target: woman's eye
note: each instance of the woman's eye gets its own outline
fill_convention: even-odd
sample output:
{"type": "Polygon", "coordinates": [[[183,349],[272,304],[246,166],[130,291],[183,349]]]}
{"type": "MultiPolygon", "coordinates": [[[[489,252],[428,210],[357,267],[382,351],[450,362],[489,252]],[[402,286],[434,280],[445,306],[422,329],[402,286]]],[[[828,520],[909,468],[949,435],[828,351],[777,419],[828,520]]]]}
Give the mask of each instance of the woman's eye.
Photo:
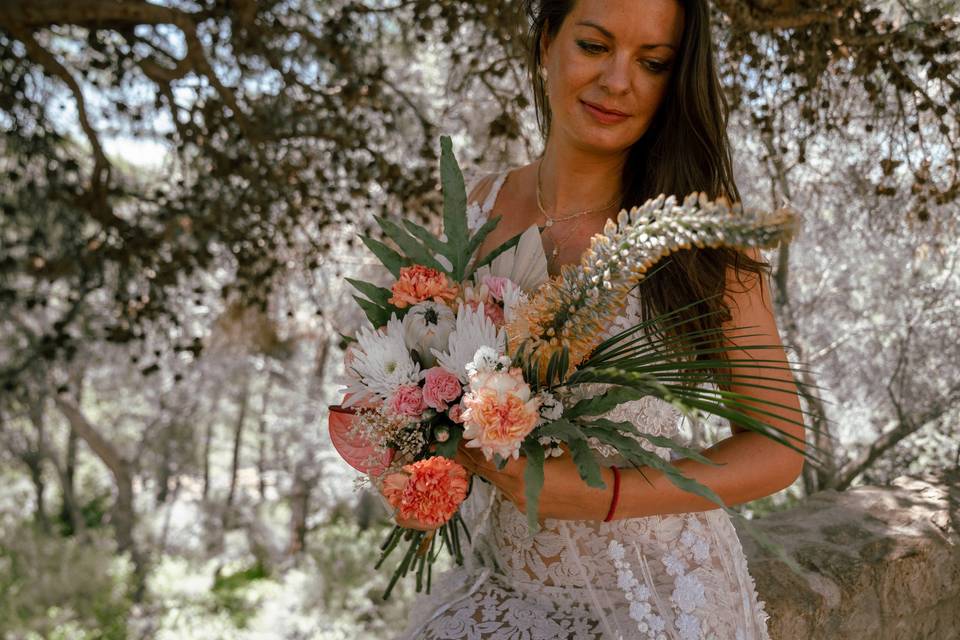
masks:
{"type": "Polygon", "coordinates": [[[652,71],[656,73],[664,73],[670,69],[670,62],[664,62],[654,61],[646,61],[646,66],[652,71]]]}
{"type": "Polygon", "coordinates": [[[592,54],[599,53],[606,50],[606,47],[603,45],[586,41],[578,40],[577,43],[578,46],[585,51],[592,54]]]}

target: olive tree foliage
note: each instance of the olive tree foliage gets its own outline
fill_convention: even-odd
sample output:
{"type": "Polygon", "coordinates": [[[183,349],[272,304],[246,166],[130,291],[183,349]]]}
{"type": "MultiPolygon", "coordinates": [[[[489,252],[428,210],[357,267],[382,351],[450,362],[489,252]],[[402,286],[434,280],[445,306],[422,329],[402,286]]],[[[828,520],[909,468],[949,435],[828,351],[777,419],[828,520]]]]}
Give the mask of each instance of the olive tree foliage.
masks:
{"type": "MultiPolygon", "coordinates": [[[[69,356],[80,338],[122,343],[144,339],[146,321],[182,322],[169,298],[181,282],[202,282],[202,275],[227,266],[234,276],[217,286],[253,306],[265,307],[268,291],[286,269],[289,250],[302,246],[312,247],[312,265],[331,247],[326,232],[338,223],[364,225],[372,213],[415,208],[420,199],[437,200],[431,177],[436,159],[434,125],[405,91],[410,79],[395,85],[388,66],[398,67],[404,45],[367,6],[312,2],[168,3],[80,1],[72,2],[5,3],[0,9],[0,110],[3,180],[0,193],[4,215],[0,299],[13,313],[2,322],[26,322],[33,331],[5,323],[3,334],[11,337],[0,373],[8,391],[38,359],[69,356]],[[160,143],[168,152],[165,165],[152,175],[136,175],[107,153],[108,142],[119,137],[160,143]],[[108,292],[97,323],[81,328],[78,322],[95,290],[108,292]]],[[[201,334],[182,332],[173,345],[196,353],[201,348],[201,334]]]]}
{"type": "MultiPolygon", "coordinates": [[[[290,246],[310,248],[309,265],[331,247],[323,233],[338,223],[369,231],[371,214],[422,214],[438,203],[434,177],[439,124],[465,135],[464,165],[513,157],[539,146],[531,122],[524,54],[525,21],[519,2],[429,2],[425,0],[342,0],[327,2],[171,2],[39,0],[0,6],[0,117],[5,133],[2,139],[4,230],[0,301],[37,320],[33,337],[7,324],[3,333],[15,335],[0,374],[7,389],[39,358],[68,357],[77,338],[76,321],[91,291],[108,290],[108,309],[90,337],[118,342],[142,339],[144,320],[162,317],[179,324],[167,305],[172,286],[213,269],[219,254],[234,264],[235,277],[218,287],[262,308],[271,287],[283,276],[290,246]],[[157,141],[169,151],[166,165],[152,178],[135,177],[107,153],[108,142],[120,136],[157,141]],[[432,72],[417,62],[433,62],[432,72]]],[[[875,190],[886,197],[905,187],[911,194],[905,215],[927,219],[933,205],[955,203],[958,194],[957,133],[960,87],[956,64],[960,29],[948,2],[718,0],[712,4],[724,78],[734,108],[747,110],[760,130],[791,134],[796,143],[772,150],[787,164],[807,161],[806,140],[816,132],[850,126],[886,140],[871,176],[875,190]],[[785,103],[800,107],[799,123],[780,117],[785,103]],[[870,100],[852,109],[849,95],[864,91],[870,100]]],[[[197,352],[202,337],[182,331],[176,347],[197,352]]]]}
{"type": "MultiPolygon", "coordinates": [[[[56,459],[62,486],[69,488],[69,439],[79,433],[122,485],[144,474],[160,494],[176,473],[205,474],[203,455],[170,447],[188,431],[202,452],[208,432],[230,445],[240,463],[254,455],[248,429],[266,414],[274,464],[285,466],[284,489],[296,498],[295,539],[307,526],[311,486],[322,473],[313,408],[303,405],[332,374],[330,349],[358,320],[340,277],[359,266],[358,234],[370,232],[373,215],[429,217],[439,203],[436,175],[439,132],[456,134],[458,159],[465,168],[527,160],[539,149],[524,59],[526,24],[519,1],[333,0],[325,2],[38,0],[0,4],[0,204],[0,382],[3,429],[19,419],[9,450],[26,463],[52,431],[30,417],[57,414],[56,459]],[[166,154],[159,169],[137,167],[109,152],[113,143],[129,139],[157,144],[166,154]],[[139,425],[123,425],[108,411],[91,416],[101,397],[127,393],[143,407],[139,425]],[[86,400],[76,370],[90,372],[86,400]],[[45,414],[32,409],[38,398],[47,398],[45,414]]],[[[889,256],[891,273],[901,274],[894,305],[911,298],[911,282],[936,287],[948,272],[952,212],[957,209],[960,96],[956,2],[716,0],[712,6],[722,77],[734,114],[730,130],[745,172],[763,177],[766,192],[750,192],[755,204],[793,200],[827,239],[848,239],[835,229],[857,229],[844,250],[857,253],[895,245],[881,239],[904,228],[903,252],[925,245],[933,263],[889,256]]],[[[862,399],[921,425],[942,388],[919,375],[915,357],[898,368],[899,343],[938,349],[930,314],[950,323],[933,301],[933,306],[895,324],[903,340],[883,343],[879,324],[874,345],[874,391],[898,376],[894,396],[862,399]]],[[[824,307],[804,302],[819,291],[868,291],[878,273],[807,288],[823,262],[808,263],[788,246],[777,253],[776,299],[787,337],[807,354],[849,372],[825,356],[831,326],[806,323],[824,307]]],[[[857,472],[857,460],[837,458],[834,466],[857,472]]],[[[835,318],[862,318],[864,309],[850,307],[835,318]]],[[[834,473],[809,480],[810,488],[831,484],[834,473]]],[[[861,387],[852,382],[844,397],[857,398],[861,387]]],[[[935,301],[940,292],[924,289],[922,300],[935,301]]]]}
{"type": "MultiPolygon", "coordinates": [[[[806,465],[802,480],[806,493],[829,487],[841,489],[863,481],[884,483],[902,473],[957,465],[956,425],[960,419],[959,321],[960,287],[957,270],[958,225],[955,181],[957,125],[956,58],[933,56],[942,62],[926,73],[913,55],[892,74],[914,78],[926,93],[898,94],[895,82],[856,83],[857,75],[840,73],[830,86],[840,87],[839,94],[828,92],[814,124],[809,123],[810,106],[792,90],[777,92],[759,76],[743,76],[748,96],[766,96],[754,109],[738,109],[731,124],[745,199],[765,207],[790,202],[804,214],[803,231],[793,242],[778,249],[773,257],[775,305],[782,337],[797,360],[813,366],[802,378],[827,390],[822,397],[810,393],[804,398],[821,433],[814,442],[829,451],[824,469],[806,465]],[[924,95],[941,96],[946,87],[950,91],[945,104],[924,106],[924,95]]],[[[889,19],[929,38],[921,50],[940,52],[944,47],[924,20],[953,24],[945,8],[896,4],[884,8],[889,19]]],[[[901,59],[893,50],[879,68],[901,59]]]]}

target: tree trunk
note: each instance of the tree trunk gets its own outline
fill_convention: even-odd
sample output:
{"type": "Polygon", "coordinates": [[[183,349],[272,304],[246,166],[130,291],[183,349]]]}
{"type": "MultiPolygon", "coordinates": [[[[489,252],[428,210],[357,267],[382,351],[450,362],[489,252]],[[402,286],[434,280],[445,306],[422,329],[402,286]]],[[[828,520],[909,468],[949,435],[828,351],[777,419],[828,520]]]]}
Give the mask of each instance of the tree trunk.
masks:
{"type": "Polygon", "coordinates": [[[44,533],[49,533],[51,529],[49,518],[47,517],[45,495],[45,481],[43,473],[43,461],[46,448],[45,437],[45,426],[43,412],[43,398],[32,404],[29,409],[30,419],[36,430],[36,444],[22,452],[20,457],[28,469],[35,492],[36,498],[34,519],[36,523],[44,533]]]}
{"type": "MultiPolygon", "coordinates": [[[[291,508],[289,555],[295,555],[306,551],[307,520],[309,512],[311,489],[317,480],[317,474],[310,468],[310,460],[308,456],[302,456],[296,465],[291,490],[289,496],[291,508]]],[[[324,338],[318,346],[313,375],[310,381],[310,397],[321,397],[325,380],[330,341],[324,338]]]]}
{"type": "Polygon", "coordinates": [[[61,479],[63,503],[61,513],[70,519],[75,533],[82,534],[86,529],[86,522],[81,510],[75,487],[75,482],[77,463],[78,435],[71,423],[68,434],[63,471],[61,479]]]}
{"type": "Polygon", "coordinates": [[[79,438],[83,439],[90,449],[108,469],[113,477],[117,491],[117,495],[111,517],[118,549],[122,553],[129,553],[134,566],[135,587],[133,597],[135,602],[141,602],[145,589],[146,567],[145,559],[137,547],[134,535],[136,516],[134,505],[133,476],[130,462],[124,458],[121,452],[89,422],[76,404],[56,394],[54,399],[57,406],[70,423],[79,438]]]}
{"type": "Polygon", "coordinates": [[[266,459],[267,455],[266,444],[267,446],[267,414],[273,383],[272,376],[268,381],[262,400],[262,404],[258,432],[258,458],[257,463],[258,489],[259,499],[261,503],[265,500],[266,480],[265,475],[267,463],[266,459]]]}
{"type": "Polygon", "coordinates": [[[306,550],[307,518],[309,513],[310,491],[310,480],[305,476],[304,463],[298,463],[295,469],[293,481],[289,497],[291,510],[290,531],[290,541],[288,549],[288,555],[292,556],[300,554],[306,550]]]}
{"type": "MultiPolygon", "coordinates": [[[[802,476],[805,494],[810,495],[827,486],[835,472],[832,452],[835,445],[830,433],[822,400],[811,391],[816,383],[810,372],[799,372],[798,391],[807,404],[809,427],[806,431],[806,440],[823,452],[814,449],[814,454],[822,458],[823,466],[814,467],[807,459],[803,463],[802,476]]],[[[773,278],[775,286],[774,301],[777,313],[782,322],[781,330],[786,344],[790,345],[800,363],[804,364],[804,351],[798,340],[800,333],[799,322],[794,311],[789,294],[789,267],[790,243],[784,241],[779,248],[773,278]]],[[[770,134],[763,135],[763,140],[772,168],[772,199],[774,207],[778,205],[777,189],[789,201],[794,200],[788,172],[770,134]]]]}
{"type": "Polygon", "coordinates": [[[159,507],[165,503],[168,497],[171,472],[172,438],[171,434],[168,432],[163,434],[163,441],[160,459],[157,471],[157,481],[155,497],[155,506],[159,507]]]}
{"type": "Polygon", "coordinates": [[[211,418],[207,423],[204,439],[203,456],[203,471],[202,498],[205,502],[207,500],[210,486],[210,458],[215,419],[211,418]]]}
{"type": "Polygon", "coordinates": [[[235,499],[236,488],[242,443],[244,425],[249,405],[251,376],[245,373],[239,398],[239,408],[234,427],[233,440],[233,448],[229,488],[223,515],[223,527],[225,531],[229,528],[232,507],[235,499]]]}

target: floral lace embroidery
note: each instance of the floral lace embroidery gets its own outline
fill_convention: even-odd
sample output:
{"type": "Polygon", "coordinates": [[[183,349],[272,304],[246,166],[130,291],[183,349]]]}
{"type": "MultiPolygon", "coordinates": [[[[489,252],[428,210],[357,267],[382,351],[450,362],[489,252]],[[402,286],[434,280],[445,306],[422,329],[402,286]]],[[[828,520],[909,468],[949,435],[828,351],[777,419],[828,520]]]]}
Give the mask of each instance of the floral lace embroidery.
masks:
{"type": "Polygon", "coordinates": [[[649,601],[652,593],[648,586],[639,582],[631,569],[629,564],[624,561],[625,550],[622,544],[616,540],[610,540],[608,547],[608,552],[617,570],[618,587],[624,592],[629,605],[629,616],[637,622],[638,630],[651,640],[668,640],[664,631],[666,626],[662,617],[653,613],[653,609],[649,601]]]}

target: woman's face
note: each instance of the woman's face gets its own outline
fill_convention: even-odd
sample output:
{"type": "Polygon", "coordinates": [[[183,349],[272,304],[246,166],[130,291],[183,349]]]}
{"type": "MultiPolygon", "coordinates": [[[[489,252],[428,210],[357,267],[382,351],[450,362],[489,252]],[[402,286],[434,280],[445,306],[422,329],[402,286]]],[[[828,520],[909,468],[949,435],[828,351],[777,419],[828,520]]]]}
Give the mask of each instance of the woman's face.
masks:
{"type": "Polygon", "coordinates": [[[550,136],[561,135],[577,147],[600,153],[622,152],[632,146],[645,132],[665,94],[674,58],[678,52],[683,30],[683,9],[676,0],[578,0],[552,41],[541,43],[541,60],[547,71],[547,90],[552,117],[550,136]],[[622,116],[604,112],[619,112],[622,116]]]}

